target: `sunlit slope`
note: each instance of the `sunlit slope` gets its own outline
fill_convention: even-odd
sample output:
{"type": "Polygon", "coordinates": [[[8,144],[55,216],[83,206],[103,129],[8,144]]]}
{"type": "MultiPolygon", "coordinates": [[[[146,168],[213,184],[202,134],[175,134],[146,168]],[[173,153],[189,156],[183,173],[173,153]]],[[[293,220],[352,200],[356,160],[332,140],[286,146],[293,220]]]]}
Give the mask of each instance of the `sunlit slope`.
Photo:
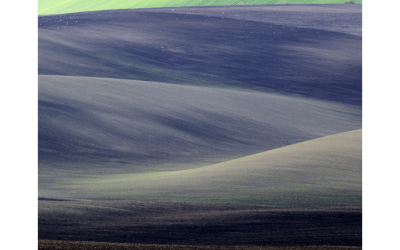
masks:
{"type": "MultiPolygon", "coordinates": [[[[142,0],[136,1],[114,0],[38,0],[38,14],[40,15],[57,14],[79,12],[102,10],[120,9],[141,8],[173,7],[184,6],[208,6],[229,5],[272,4],[281,4],[285,3],[298,4],[330,4],[343,3],[343,0],[178,0],[180,1],[172,0],[142,0]]],[[[355,0],[356,3],[361,4],[363,0],[355,0]]]]}
{"type": "MultiPolygon", "coordinates": [[[[210,86],[231,87],[245,89],[279,92],[362,106],[362,37],[358,36],[325,30],[310,28],[298,28],[295,23],[291,26],[266,22],[261,22],[203,15],[180,14],[170,11],[156,12],[150,9],[145,11],[133,10],[95,12],[39,17],[38,48],[38,71],[40,75],[62,75],[100,77],[210,86]]],[[[349,24],[358,19],[358,15],[344,15],[346,9],[331,7],[335,11],[343,14],[349,24]]],[[[301,14],[303,19],[314,14],[303,10],[301,14]]],[[[316,23],[325,16],[320,14],[313,17],[316,23]]],[[[332,20],[333,25],[341,26],[345,24],[332,20]]],[[[266,9],[264,13],[255,13],[260,16],[270,14],[266,9]]],[[[254,12],[247,8],[242,14],[254,12]]]]}
{"type": "Polygon", "coordinates": [[[75,198],[106,199],[132,199],[178,201],[230,203],[288,207],[293,206],[318,206],[361,205],[362,157],[362,130],[356,130],[304,142],[230,161],[196,169],[179,171],[123,175],[114,175],[89,179],[74,180],[58,186],[64,193],[66,197],[75,198]]]}

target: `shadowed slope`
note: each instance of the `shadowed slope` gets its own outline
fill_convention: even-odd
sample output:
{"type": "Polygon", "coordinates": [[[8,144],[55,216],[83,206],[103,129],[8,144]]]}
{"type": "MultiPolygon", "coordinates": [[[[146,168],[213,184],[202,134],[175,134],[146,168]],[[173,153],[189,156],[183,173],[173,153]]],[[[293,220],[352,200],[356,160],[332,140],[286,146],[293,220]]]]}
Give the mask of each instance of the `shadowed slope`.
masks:
{"type": "Polygon", "coordinates": [[[39,157],[40,163],[59,161],[67,163],[80,162],[86,164],[93,162],[134,162],[137,166],[149,164],[204,161],[213,158],[232,158],[267,150],[327,135],[361,128],[361,111],[350,106],[280,95],[204,87],[187,86],[150,82],[97,78],[54,76],[39,76],[39,157]]]}
{"type": "Polygon", "coordinates": [[[357,130],[300,143],[242,158],[210,166],[189,170],[136,174],[115,175],[93,178],[69,180],[67,184],[55,184],[56,188],[62,190],[62,197],[75,198],[110,199],[127,199],[210,202],[286,207],[309,206],[330,206],[361,205],[361,173],[362,159],[361,130],[357,130]]]}
{"type": "MultiPolygon", "coordinates": [[[[338,102],[361,105],[361,42],[361,37],[318,29],[309,29],[272,23],[198,15],[176,14],[168,10],[161,12],[131,10],[107,11],[39,17],[39,75],[63,75],[104,77],[202,85],[215,85],[283,92],[338,102]]],[[[351,15],[347,23],[352,23],[352,18],[358,18],[351,15]]]]}
{"type": "Polygon", "coordinates": [[[140,11],[149,12],[164,12],[194,15],[210,16],[240,20],[244,20],[260,22],[273,23],[277,25],[306,28],[324,30],[362,36],[362,5],[356,5],[346,4],[341,5],[335,4],[316,4],[314,5],[276,5],[220,6],[194,7],[165,8],[147,9],[143,9],[140,11]]]}

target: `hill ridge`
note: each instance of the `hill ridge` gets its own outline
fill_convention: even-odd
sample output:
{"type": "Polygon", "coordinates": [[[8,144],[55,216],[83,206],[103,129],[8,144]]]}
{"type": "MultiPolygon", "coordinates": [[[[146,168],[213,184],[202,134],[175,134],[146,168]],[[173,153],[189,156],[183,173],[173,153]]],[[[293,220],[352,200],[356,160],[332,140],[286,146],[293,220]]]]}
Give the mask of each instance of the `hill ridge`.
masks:
{"type": "Polygon", "coordinates": [[[235,204],[277,207],[320,206],[361,206],[361,167],[362,163],[361,154],[361,139],[362,129],[307,141],[234,160],[194,169],[177,171],[135,174],[114,175],[76,180],[67,185],[59,185],[66,195],[78,195],[74,198],[95,199],[129,199],[191,202],[231,203],[235,204]],[[74,190],[80,190],[76,194],[74,190]]]}
{"type": "MultiPolygon", "coordinates": [[[[55,14],[60,14],[81,12],[117,9],[148,8],[177,7],[186,7],[191,6],[195,7],[204,6],[221,6],[244,5],[275,5],[287,3],[294,4],[334,4],[343,3],[345,0],[183,0],[179,1],[169,0],[159,0],[141,1],[129,2],[122,0],[103,1],[93,0],[89,1],[77,0],[65,0],[61,1],[51,0],[38,0],[38,15],[55,14]]],[[[362,4],[362,0],[354,0],[358,4],[362,4]]]]}

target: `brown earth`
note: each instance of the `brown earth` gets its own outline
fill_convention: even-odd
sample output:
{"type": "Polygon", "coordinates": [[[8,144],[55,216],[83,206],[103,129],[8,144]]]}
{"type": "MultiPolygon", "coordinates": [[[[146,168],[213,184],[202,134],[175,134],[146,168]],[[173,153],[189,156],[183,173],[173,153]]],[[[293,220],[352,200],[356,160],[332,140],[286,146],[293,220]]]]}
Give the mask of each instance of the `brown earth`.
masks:
{"type": "Polygon", "coordinates": [[[219,245],[232,246],[236,245],[271,246],[362,246],[362,214],[361,207],[288,208],[271,208],[214,204],[131,201],[99,201],[85,200],[75,201],[45,200],[41,199],[39,203],[39,239],[57,240],[110,242],[152,244],[193,245],[219,245]]]}
{"type": "Polygon", "coordinates": [[[297,249],[306,250],[313,250],[317,249],[322,250],[336,250],[359,249],[363,249],[360,247],[336,246],[304,246],[282,247],[273,247],[245,246],[214,246],[178,245],[167,245],[145,244],[114,243],[101,242],[69,241],[38,240],[39,250],[56,250],[60,249],[67,250],[83,249],[88,250],[96,249],[97,250],[115,250],[136,249],[159,250],[167,250],[171,249],[176,250],[197,249],[198,250],[203,249],[218,250],[216,249],[225,250],[239,250],[243,249],[250,250],[293,250],[297,249]]]}

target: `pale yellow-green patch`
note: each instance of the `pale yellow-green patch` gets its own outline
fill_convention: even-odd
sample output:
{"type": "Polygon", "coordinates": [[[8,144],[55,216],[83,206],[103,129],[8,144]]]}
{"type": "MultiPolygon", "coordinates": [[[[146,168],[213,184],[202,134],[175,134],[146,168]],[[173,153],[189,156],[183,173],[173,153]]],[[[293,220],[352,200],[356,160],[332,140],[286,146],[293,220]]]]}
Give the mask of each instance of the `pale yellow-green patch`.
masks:
{"type": "Polygon", "coordinates": [[[300,143],[237,159],[204,167],[194,169],[175,171],[110,175],[102,177],[78,179],[70,183],[60,183],[60,188],[68,190],[80,190],[82,198],[105,198],[136,199],[232,203],[279,206],[330,205],[361,205],[362,157],[362,146],[361,139],[363,130],[356,130],[300,143]]]}

